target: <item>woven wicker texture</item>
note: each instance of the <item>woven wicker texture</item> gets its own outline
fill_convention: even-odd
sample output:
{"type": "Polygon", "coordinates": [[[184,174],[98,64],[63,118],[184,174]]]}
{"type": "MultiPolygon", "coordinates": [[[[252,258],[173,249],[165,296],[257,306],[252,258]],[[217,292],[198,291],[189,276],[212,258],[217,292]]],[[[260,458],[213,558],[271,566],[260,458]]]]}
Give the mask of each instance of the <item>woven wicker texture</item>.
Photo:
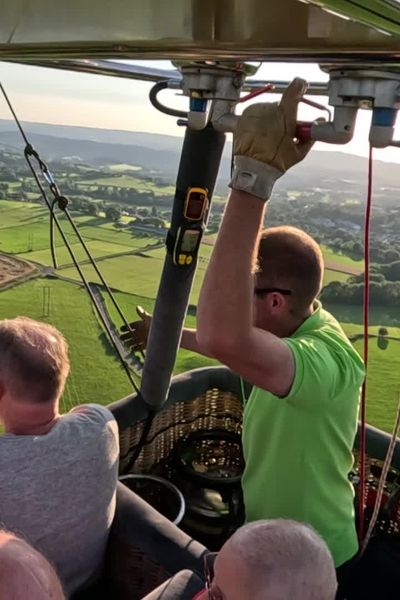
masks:
{"type": "MultiPolygon", "coordinates": [[[[207,430],[212,431],[218,429],[240,434],[242,423],[242,401],[232,393],[216,389],[212,389],[192,400],[173,404],[162,411],[154,419],[147,441],[136,462],[134,471],[138,473],[149,473],[156,472],[158,466],[167,460],[178,440],[198,430],[207,430]]],[[[120,450],[121,454],[120,471],[125,474],[124,468],[128,462],[139,440],[142,428],[142,423],[136,423],[120,433],[120,450]]]]}

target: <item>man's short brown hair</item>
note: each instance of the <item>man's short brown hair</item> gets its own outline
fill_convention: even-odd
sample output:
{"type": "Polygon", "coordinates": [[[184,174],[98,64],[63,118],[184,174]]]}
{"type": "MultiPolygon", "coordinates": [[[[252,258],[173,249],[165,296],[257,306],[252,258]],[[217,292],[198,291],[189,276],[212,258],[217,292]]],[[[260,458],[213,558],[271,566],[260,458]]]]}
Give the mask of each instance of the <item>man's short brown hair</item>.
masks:
{"type": "Polygon", "coordinates": [[[62,334],[53,326],[24,317],[0,320],[0,376],[5,382],[10,392],[15,399],[31,400],[35,402],[45,402],[57,400],[63,391],[65,383],[69,370],[68,345],[62,334]]]}
{"type": "Polygon", "coordinates": [[[307,234],[301,230],[290,226],[280,226],[263,230],[260,235],[259,242],[256,271],[257,288],[278,288],[291,290],[290,302],[295,310],[303,310],[310,306],[321,290],[324,266],[322,253],[317,243],[307,234]]]}

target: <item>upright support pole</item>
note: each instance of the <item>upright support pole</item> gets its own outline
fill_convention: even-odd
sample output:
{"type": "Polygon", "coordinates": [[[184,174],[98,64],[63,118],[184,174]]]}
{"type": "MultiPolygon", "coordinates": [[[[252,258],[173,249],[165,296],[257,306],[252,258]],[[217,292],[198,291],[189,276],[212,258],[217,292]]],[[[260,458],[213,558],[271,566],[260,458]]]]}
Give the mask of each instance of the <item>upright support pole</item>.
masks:
{"type": "Polygon", "coordinates": [[[189,188],[207,188],[209,200],[211,199],[215,184],[225,141],[225,134],[215,131],[211,126],[200,131],[186,130],[177,180],[170,229],[167,242],[167,252],[162,273],[150,330],[140,392],[145,402],[154,410],[160,408],[167,398],[171,376],[180,342],[183,325],[186,313],[194,275],[196,270],[196,259],[185,265],[175,264],[173,256],[173,246],[182,228],[190,225],[184,214],[185,202],[189,188]]]}

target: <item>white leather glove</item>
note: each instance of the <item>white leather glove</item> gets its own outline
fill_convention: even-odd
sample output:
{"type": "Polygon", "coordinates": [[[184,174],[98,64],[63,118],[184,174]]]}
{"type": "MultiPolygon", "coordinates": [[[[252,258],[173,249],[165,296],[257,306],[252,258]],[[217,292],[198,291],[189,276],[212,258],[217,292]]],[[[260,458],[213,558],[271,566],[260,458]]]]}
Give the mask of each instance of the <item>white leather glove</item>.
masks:
{"type": "Polygon", "coordinates": [[[313,141],[303,142],[294,140],[296,133],[298,103],[306,91],[308,85],[304,80],[297,78],[292,81],[283,94],[280,103],[262,103],[252,105],[245,110],[239,120],[234,135],[234,170],[230,186],[234,189],[244,191],[265,200],[269,199],[275,181],[291,167],[302,160],[307,154],[313,145],[313,141]]]}

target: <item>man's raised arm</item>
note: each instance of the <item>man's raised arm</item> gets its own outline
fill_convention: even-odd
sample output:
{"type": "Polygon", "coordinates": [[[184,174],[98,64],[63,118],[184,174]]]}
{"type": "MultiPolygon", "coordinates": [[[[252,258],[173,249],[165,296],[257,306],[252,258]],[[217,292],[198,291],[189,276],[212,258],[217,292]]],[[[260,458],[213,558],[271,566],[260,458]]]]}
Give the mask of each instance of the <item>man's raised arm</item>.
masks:
{"type": "Polygon", "coordinates": [[[277,395],[283,396],[288,393],[293,383],[295,371],[294,359],[290,349],[283,340],[269,332],[254,325],[253,316],[253,304],[254,284],[253,268],[259,233],[264,220],[266,202],[270,197],[274,183],[292,166],[303,159],[312,147],[312,142],[303,143],[295,140],[298,104],[306,89],[306,83],[300,79],[295,79],[284,93],[280,103],[255,104],[246,109],[240,118],[234,137],[235,169],[230,185],[232,189],[219,233],[201,290],[197,314],[197,340],[202,351],[215,357],[253,384],[268,390],[277,395]]]}

